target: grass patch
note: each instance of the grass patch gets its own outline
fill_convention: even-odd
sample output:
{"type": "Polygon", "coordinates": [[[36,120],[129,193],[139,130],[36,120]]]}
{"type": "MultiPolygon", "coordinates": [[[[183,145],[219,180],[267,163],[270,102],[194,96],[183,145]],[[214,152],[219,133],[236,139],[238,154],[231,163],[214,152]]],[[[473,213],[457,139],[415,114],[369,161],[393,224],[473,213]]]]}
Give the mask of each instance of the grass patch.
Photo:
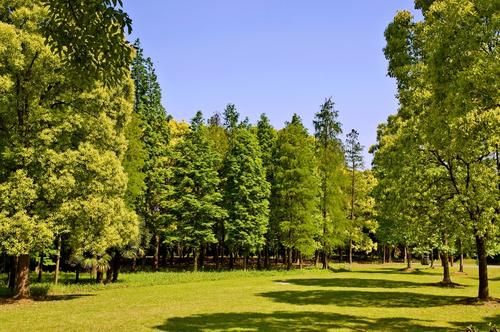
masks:
{"type": "MultiPolygon", "coordinates": [[[[50,285],[46,296],[36,301],[0,305],[0,331],[35,331],[152,331],[288,331],[348,331],[352,330],[381,331],[462,331],[471,324],[480,330],[488,330],[488,323],[500,325],[500,303],[470,304],[477,291],[477,269],[467,266],[467,275],[454,275],[452,280],[464,286],[459,288],[443,288],[434,286],[439,281],[441,269],[420,269],[418,273],[407,273],[399,271],[403,264],[383,265],[354,265],[351,270],[344,270],[344,266],[332,266],[332,270],[326,271],[312,269],[290,271],[182,272],[170,272],[123,274],[121,282],[109,285],[98,285],[87,282],[82,284],[71,284],[72,275],[64,275],[62,284],[54,286],[46,282],[40,285],[50,285]]],[[[490,289],[492,296],[500,296],[500,269],[490,269],[490,289]]]]}

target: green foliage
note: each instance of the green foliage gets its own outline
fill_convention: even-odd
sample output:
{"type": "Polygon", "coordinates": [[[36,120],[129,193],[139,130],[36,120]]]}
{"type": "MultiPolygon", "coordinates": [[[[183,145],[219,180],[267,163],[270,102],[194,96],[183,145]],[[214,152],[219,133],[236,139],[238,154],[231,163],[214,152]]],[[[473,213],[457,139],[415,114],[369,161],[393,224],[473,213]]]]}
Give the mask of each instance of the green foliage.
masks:
{"type": "Polygon", "coordinates": [[[225,186],[224,191],[225,205],[228,215],[226,227],[229,244],[233,247],[242,249],[247,253],[263,246],[264,242],[264,236],[267,230],[269,213],[269,203],[270,185],[266,179],[266,173],[261,158],[261,152],[257,138],[249,129],[243,127],[233,130],[230,146],[224,164],[225,186]]]}
{"type": "Polygon", "coordinates": [[[214,224],[225,216],[225,210],[221,207],[222,195],[218,191],[219,179],[216,167],[218,156],[211,148],[205,135],[206,128],[203,122],[202,113],[198,112],[191,122],[191,130],[182,142],[176,146],[177,156],[174,172],[175,200],[173,209],[178,222],[177,230],[180,242],[198,250],[205,244],[216,242],[213,230],[214,224]]]}
{"type": "Polygon", "coordinates": [[[316,239],[319,232],[318,227],[318,181],[315,170],[314,142],[309,136],[299,117],[295,114],[293,119],[279,132],[276,145],[272,202],[271,206],[273,218],[279,221],[282,242],[285,247],[296,249],[307,255],[312,254],[317,247],[316,239]]]}

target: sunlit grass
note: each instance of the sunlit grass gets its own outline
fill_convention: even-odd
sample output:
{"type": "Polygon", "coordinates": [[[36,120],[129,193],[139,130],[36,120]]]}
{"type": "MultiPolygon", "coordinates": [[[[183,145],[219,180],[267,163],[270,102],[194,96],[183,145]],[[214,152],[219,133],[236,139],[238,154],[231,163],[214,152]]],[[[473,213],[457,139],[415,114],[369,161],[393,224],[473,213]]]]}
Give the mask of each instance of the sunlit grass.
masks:
{"type": "MultiPolygon", "coordinates": [[[[290,271],[179,272],[170,272],[123,274],[119,283],[108,285],[97,285],[89,283],[73,284],[68,282],[74,275],[63,275],[63,282],[56,286],[45,283],[49,295],[42,301],[0,305],[0,330],[11,331],[116,331],[164,330],[171,331],[338,331],[346,330],[387,331],[459,331],[471,324],[485,331],[488,323],[500,324],[500,304],[467,305],[462,301],[477,294],[477,270],[467,266],[466,275],[453,275],[454,281],[464,286],[457,288],[440,288],[432,285],[440,280],[440,269],[425,269],[419,265],[414,266],[421,269],[411,273],[399,271],[403,265],[354,265],[352,271],[346,271],[347,266],[334,264],[332,272],[312,269],[290,271]]],[[[493,296],[500,297],[500,268],[490,268],[490,290],[493,296]]]]}

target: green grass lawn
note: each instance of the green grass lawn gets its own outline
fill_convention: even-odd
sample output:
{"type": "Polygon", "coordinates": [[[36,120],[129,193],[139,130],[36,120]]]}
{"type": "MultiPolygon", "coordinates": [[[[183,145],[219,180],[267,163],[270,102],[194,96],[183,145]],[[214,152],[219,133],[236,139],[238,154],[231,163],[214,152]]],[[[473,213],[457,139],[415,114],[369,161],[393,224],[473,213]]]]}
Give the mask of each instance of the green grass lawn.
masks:
{"type": "MultiPolygon", "coordinates": [[[[453,275],[453,280],[465,287],[451,289],[435,287],[430,284],[440,281],[440,269],[426,269],[411,273],[398,271],[403,265],[355,265],[352,271],[338,272],[314,270],[283,272],[278,271],[262,272],[251,271],[190,273],[163,272],[146,274],[142,273],[122,275],[122,282],[111,285],[60,285],[49,289],[49,296],[44,300],[10,304],[0,304],[0,331],[131,331],[155,330],[166,331],[412,331],[460,331],[472,324],[482,331],[487,331],[488,322],[500,325],[500,304],[474,305],[463,304],[464,298],[476,296],[477,288],[477,270],[471,267],[466,270],[467,275],[453,275]]],[[[490,268],[490,291],[493,296],[500,297],[500,268],[490,268]]]]}

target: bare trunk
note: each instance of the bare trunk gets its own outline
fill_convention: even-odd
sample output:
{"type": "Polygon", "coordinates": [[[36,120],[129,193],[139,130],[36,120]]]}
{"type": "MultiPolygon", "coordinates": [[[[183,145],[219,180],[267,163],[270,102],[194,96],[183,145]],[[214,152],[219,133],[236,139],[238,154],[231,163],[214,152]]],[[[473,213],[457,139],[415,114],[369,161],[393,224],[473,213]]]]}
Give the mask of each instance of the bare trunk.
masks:
{"type": "Polygon", "coordinates": [[[327,253],[323,251],[322,260],[322,269],[328,269],[329,262],[328,261],[328,255],[327,253]]]}
{"type": "Polygon", "coordinates": [[[261,261],[262,257],[261,252],[262,252],[259,248],[257,258],[257,269],[260,270],[262,269],[262,266],[261,261]]]}
{"type": "Polygon", "coordinates": [[[41,254],[39,260],[37,268],[38,271],[37,282],[42,282],[43,270],[43,254],[41,254]]]}
{"type": "Polygon", "coordinates": [[[430,252],[430,267],[433,268],[434,268],[434,252],[433,248],[430,252]]]}
{"type": "Polygon", "coordinates": [[[404,255],[403,253],[404,259],[404,264],[407,264],[407,248],[405,245],[404,250],[404,255]]]}
{"type": "Polygon", "coordinates": [[[393,250],[392,246],[389,246],[388,253],[388,263],[392,263],[392,260],[393,250]]]}
{"type": "Polygon", "coordinates": [[[59,278],[60,264],[61,254],[62,240],[60,235],[58,236],[57,245],[56,262],[54,274],[54,284],[58,285],[59,278]]]}
{"type": "Polygon", "coordinates": [[[489,293],[487,264],[486,241],[484,238],[476,235],[476,243],[478,259],[479,271],[479,281],[478,298],[481,300],[489,300],[489,293]]]}
{"type": "Polygon", "coordinates": [[[460,254],[459,259],[459,272],[463,273],[464,271],[464,258],[463,251],[462,242],[460,239],[458,242],[459,246],[459,250],[460,254]]]}
{"type": "Polygon", "coordinates": [[[199,253],[199,249],[194,249],[193,264],[193,271],[196,272],[198,271],[198,267],[199,253]]]}
{"type": "Polygon", "coordinates": [[[387,246],[383,245],[383,258],[382,263],[385,264],[386,262],[386,247],[387,246]]]}
{"type": "Polygon", "coordinates": [[[349,263],[351,266],[353,262],[352,251],[353,244],[352,239],[349,239],[349,263]]]}
{"type": "Polygon", "coordinates": [[[155,246],[155,250],[154,254],[152,268],[153,266],[153,271],[158,271],[159,267],[159,263],[160,245],[160,237],[157,233],[154,237],[155,243],[154,241],[155,246]]]}
{"type": "Polygon", "coordinates": [[[292,248],[288,248],[287,263],[287,270],[291,270],[292,266],[292,258],[293,260],[292,256],[293,250],[292,248]]]}
{"type": "Polygon", "coordinates": [[[231,249],[229,260],[229,269],[232,270],[233,270],[234,266],[234,255],[232,250],[231,249]]]}
{"type": "Polygon", "coordinates": [[[15,289],[14,296],[15,299],[22,299],[30,297],[29,288],[29,268],[30,258],[28,254],[18,255],[18,260],[17,264],[16,275],[15,289]]]}
{"type": "Polygon", "coordinates": [[[301,252],[299,252],[299,267],[302,271],[303,267],[303,257],[301,252]]]}
{"type": "Polygon", "coordinates": [[[10,292],[14,292],[15,288],[16,280],[17,269],[18,261],[18,257],[16,256],[11,256],[10,259],[9,277],[8,284],[8,288],[12,291],[10,292]]]}
{"type": "Polygon", "coordinates": [[[451,284],[452,282],[450,277],[450,273],[449,264],[448,265],[449,260],[448,253],[445,251],[441,251],[441,258],[443,269],[443,278],[442,283],[445,284],[451,284]]]}
{"type": "Polygon", "coordinates": [[[245,271],[247,270],[248,258],[248,253],[245,251],[243,259],[243,270],[245,271]]]}
{"type": "Polygon", "coordinates": [[[410,269],[412,268],[412,260],[411,251],[409,247],[405,249],[407,256],[407,268],[410,269]]]}

